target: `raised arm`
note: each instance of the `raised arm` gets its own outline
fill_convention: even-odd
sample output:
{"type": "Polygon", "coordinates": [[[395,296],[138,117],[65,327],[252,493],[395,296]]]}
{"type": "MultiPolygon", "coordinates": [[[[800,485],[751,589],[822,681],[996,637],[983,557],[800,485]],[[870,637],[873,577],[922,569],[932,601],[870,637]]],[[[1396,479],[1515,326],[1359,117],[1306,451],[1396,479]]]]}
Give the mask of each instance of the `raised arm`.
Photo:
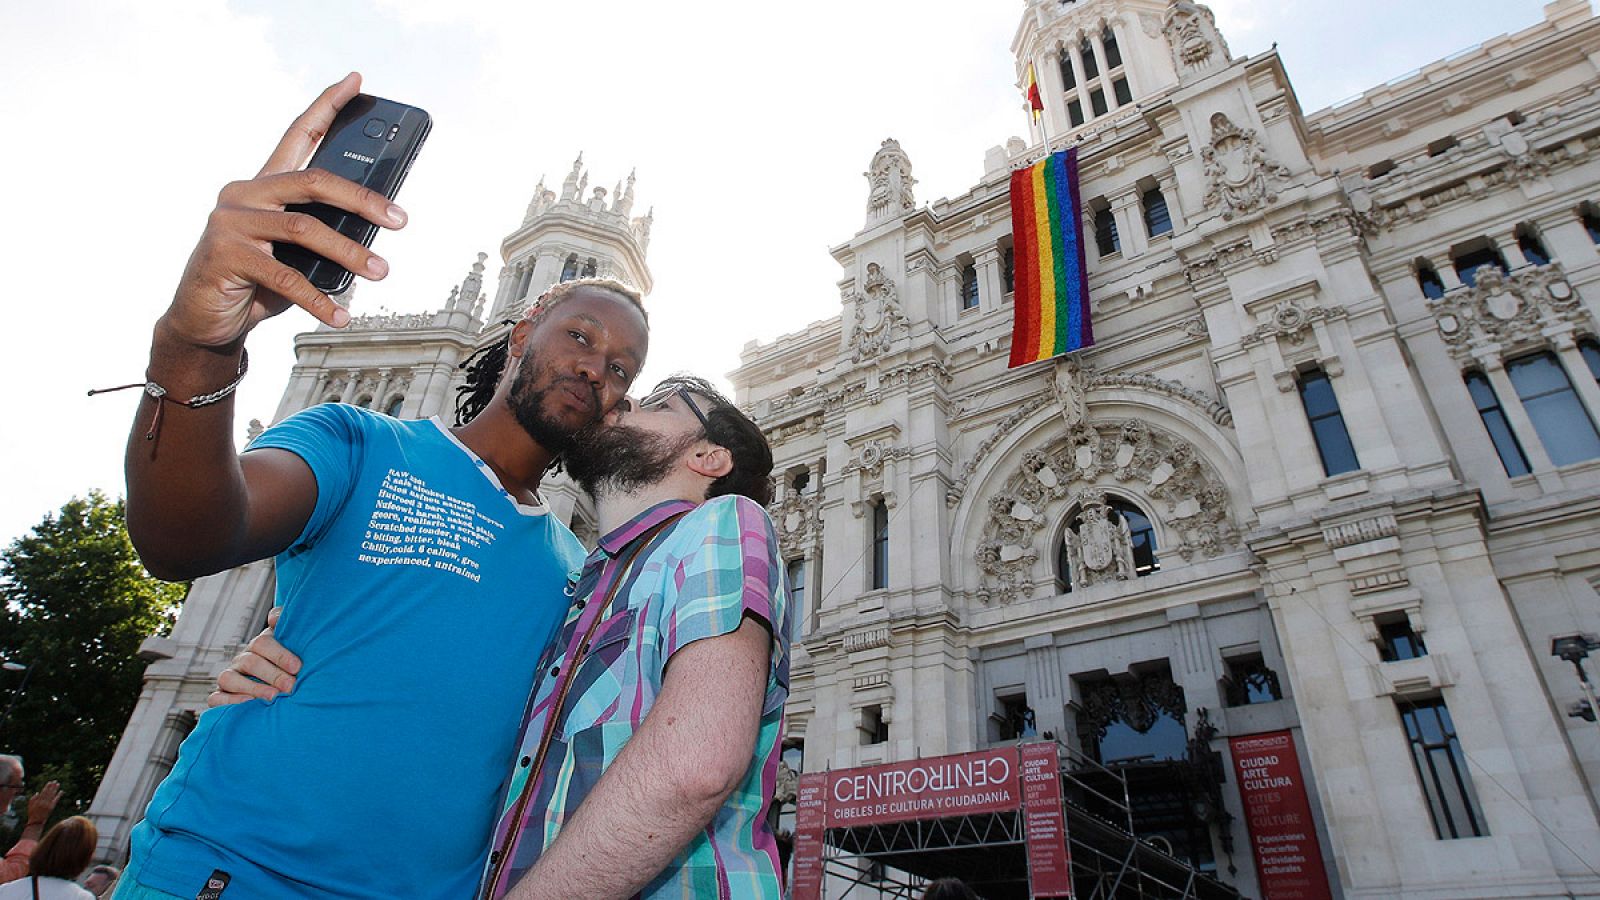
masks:
{"type": "Polygon", "coordinates": [[[766,687],[772,635],[763,624],[748,616],[735,632],[691,643],[673,655],[664,675],[660,695],[639,728],[542,856],[507,896],[507,900],[539,900],[543,898],[628,898],[649,883],[708,825],[748,771],[758,735],[766,687]]]}
{"type": "MultiPolygon", "coordinates": [[[[329,88],[292,124],[257,177],[225,186],[182,276],[171,306],[155,326],[146,379],[180,402],[219,391],[239,377],[245,337],[256,324],[296,305],[330,326],[343,327],[350,315],[297,272],[272,258],[272,241],[304,246],[374,281],[387,275],[388,265],[380,258],[310,216],[284,211],[285,204],[317,201],[345,209],[385,227],[400,228],[405,214],[381,195],[319,169],[300,169],[343,105],[360,91],[360,77],[354,73],[329,88]]],[[[233,396],[193,408],[143,395],[126,452],[127,516],[130,535],[147,568],[160,578],[189,579],[274,554],[288,546],[309,519],[316,500],[316,483],[307,464],[288,451],[266,450],[239,456],[233,444],[233,396]]]]}

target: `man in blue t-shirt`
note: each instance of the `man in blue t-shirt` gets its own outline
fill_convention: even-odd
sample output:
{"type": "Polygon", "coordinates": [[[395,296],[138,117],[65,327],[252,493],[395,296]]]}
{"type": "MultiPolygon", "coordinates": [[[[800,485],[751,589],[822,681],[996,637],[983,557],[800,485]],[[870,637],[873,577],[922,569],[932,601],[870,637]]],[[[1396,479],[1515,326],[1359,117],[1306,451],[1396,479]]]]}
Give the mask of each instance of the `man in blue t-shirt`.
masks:
{"type": "Polygon", "coordinates": [[[307,666],[291,696],[206,712],[137,829],[117,898],[454,897],[470,896],[485,859],[495,797],[511,758],[537,660],[566,609],[560,587],[584,554],[566,527],[547,514],[538,493],[541,476],[577,434],[622,400],[647,351],[647,325],[638,294],[614,281],[586,280],[556,286],[512,329],[503,348],[504,370],[479,378],[468,422],[452,429],[435,420],[406,422],[334,403],[312,408],[268,430],[241,456],[232,448],[232,391],[244,369],[243,341],[255,324],[296,304],[334,328],[348,324],[349,313],[271,255],[271,242],[293,242],[375,280],[389,267],[367,249],[284,205],[322,201],[395,229],[405,214],[380,196],[329,174],[296,171],[360,83],[354,74],[330,88],[293,124],[257,178],[225,187],[154,336],[145,388],[127,453],[129,531],[148,569],[162,578],[188,579],[276,556],[278,636],[307,666]]]}

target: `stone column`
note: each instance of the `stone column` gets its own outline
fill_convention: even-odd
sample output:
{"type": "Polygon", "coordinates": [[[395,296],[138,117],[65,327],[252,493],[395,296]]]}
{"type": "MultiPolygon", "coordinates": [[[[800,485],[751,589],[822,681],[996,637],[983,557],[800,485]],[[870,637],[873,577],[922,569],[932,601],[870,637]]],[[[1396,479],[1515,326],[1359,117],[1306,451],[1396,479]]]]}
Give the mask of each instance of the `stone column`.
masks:
{"type": "Polygon", "coordinates": [[[1187,225],[1179,198],[1179,189],[1176,181],[1170,173],[1158,177],[1158,186],[1163,196],[1173,227],[1173,234],[1180,233],[1186,229],[1187,225]]]}
{"type": "Polygon", "coordinates": [[[1600,429],[1600,383],[1589,369],[1586,361],[1577,347],[1576,342],[1571,331],[1557,336],[1554,340],[1556,350],[1569,379],[1574,385],[1592,423],[1600,429]]]}
{"type": "Polygon", "coordinates": [[[1028,705],[1034,710],[1037,728],[1041,737],[1048,732],[1063,740],[1065,735],[1065,698],[1059,656],[1051,634],[1036,634],[1023,639],[1027,657],[1026,684],[1028,705]]]}
{"type": "Polygon", "coordinates": [[[1432,257],[1428,257],[1428,261],[1433,265],[1447,292],[1463,285],[1454,267],[1453,260],[1447,255],[1432,257]]]}
{"type": "Polygon", "coordinates": [[[353,369],[346,372],[346,384],[339,399],[340,403],[351,403],[358,388],[361,374],[359,370],[353,369]]]}
{"type": "MultiPolygon", "coordinates": [[[[1038,77],[1042,100],[1045,108],[1042,120],[1051,135],[1060,134],[1067,130],[1070,126],[1065,107],[1067,101],[1065,85],[1061,77],[1059,53],[1048,57],[1042,64],[1035,59],[1035,71],[1038,77]]],[[[1030,143],[1035,139],[1043,140],[1043,135],[1030,135],[1030,143]]],[[[1032,115],[1030,107],[1029,116],[1031,122],[1032,115]]]]}
{"type": "Polygon", "coordinates": [[[1076,40],[1066,48],[1073,67],[1076,83],[1076,90],[1085,121],[1093,118],[1088,86],[1080,50],[1082,44],[1081,40],[1076,40]]]}
{"type": "Polygon", "coordinates": [[[974,253],[974,264],[978,274],[980,299],[979,309],[986,312],[1000,308],[1004,290],[998,248],[990,247],[974,253]]]}
{"type": "Polygon", "coordinates": [[[1108,23],[1112,31],[1122,56],[1124,77],[1128,83],[1131,95],[1136,101],[1142,94],[1142,82],[1136,71],[1136,66],[1130,62],[1128,52],[1131,46],[1126,39],[1125,31],[1120,20],[1114,20],[1108,23]]]}
{"type": "Polygon", "coordinates": [[[383,413],[387,412],[389,388],[392,380],[393,369],[383,368],[378,370],[379,381],[374,396],[374,410],[383,413]]]}
{"type": "Polygon", "coordinates": [[[1148,249],[1148,237],[1145,230],[1142,212],[1136,190],[1109,197],[1114,218],[1119,230],[1122,257],[1127,258],[1143,254],[1148,249]]]}

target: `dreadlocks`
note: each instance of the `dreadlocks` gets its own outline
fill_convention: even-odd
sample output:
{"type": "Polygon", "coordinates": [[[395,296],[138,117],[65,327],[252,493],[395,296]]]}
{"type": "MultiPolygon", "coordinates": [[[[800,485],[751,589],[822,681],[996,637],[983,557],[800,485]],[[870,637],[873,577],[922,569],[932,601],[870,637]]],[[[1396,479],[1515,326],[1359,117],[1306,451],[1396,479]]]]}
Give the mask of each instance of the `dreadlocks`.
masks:
{"type": "MultiPolygon", "coordinates": [[[[507,364],[511,331],[508,327],[504,337],[474,352],[458,367],[465,371],[465,382],[456,389],[456,425],[465,425],[488,407],[507,364]]],[[[527,311],[523,318],[530,319],[554,307],[582,289],[587,288],[606,292],[627,300],[638,310],[648,326],[648,315],[642,303],[642,296],[637,289],[611,278],[588,277],[558,283],[546,290],[527,311]]],[[[496,326],[514,326],[518,320],[507,319],[497,322],[496,326]]]]}

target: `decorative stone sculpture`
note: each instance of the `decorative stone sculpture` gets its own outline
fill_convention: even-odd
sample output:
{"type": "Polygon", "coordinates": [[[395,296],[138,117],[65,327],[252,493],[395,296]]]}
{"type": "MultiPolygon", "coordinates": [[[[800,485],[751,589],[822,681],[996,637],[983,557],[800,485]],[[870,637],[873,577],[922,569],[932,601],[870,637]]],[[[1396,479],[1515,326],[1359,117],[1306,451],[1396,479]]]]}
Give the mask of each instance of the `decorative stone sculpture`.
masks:
{"type": "Polygon", "coordinates": [[[1201,151],[1208,188],[1203,202],[1207,208],[1221,206],[1224,220],[1274,202],[1278,198],[1273,182],[1289,177],[1289,169],[1267,158],[1266,148],[1253,129],[1241,128],[1233,123],[1225,113],[1217,112],[1211,118],[1211,140],[1201,151]]]}
{"type": "Polygon", "coordinates": [[[1231,52],[1216,25],[1213,13],[1207,6],[1187,0],[1173,0],[1164,17],[1162,30],[1166,36],[1176,69],[1182,77],[1231,62],[1231,52]]]}
{"type": "Polygon", "coordinates": [[[1131,533],[1126,520],[1120,517],[1112,522],[1104,493],[1091,493],[1082,500],[1076,528],[1069,528],[1064,537],[1074,587],[1081,588],[1107,581],[1132,579],[1135,574],[1131,533]]]}
{"type": "Polygon", "coordinates": [[[880,150],[875,154],[865,175],[869,181],[869,197],[867,207],[867,224],[871,225],[913,210],[915,206],[913,188],[916,182],[912,175],[912,167],[909,159],[896,140],[891,138],[883,141],[880,150]]]}
{"type": "Polygon", "coordinates": [[[1593,326],[1559,262],[1542,266],[1523,268],[1508,276],[1494,266],[1483,266],[1475,270],[1473,287],[1452,291],[1429,304],[1440,334],[1453,356],[1460,360],[1470,359],[1474,347],[1491,344],[1498,344],[1502,353],[1541,343],[1545,329],[1555,325],[1593,326]]]}
{"type": "Polygon", "coordinates": [[[869,263],[862,290],[847,295],[854,305],[854,324],[850,344],[852,360],[858,363],[887,353],[897,333],[906,327],[906,321],[899,307],[897,290],[894,282],[885,275],[878,263],[869,263]]]}

